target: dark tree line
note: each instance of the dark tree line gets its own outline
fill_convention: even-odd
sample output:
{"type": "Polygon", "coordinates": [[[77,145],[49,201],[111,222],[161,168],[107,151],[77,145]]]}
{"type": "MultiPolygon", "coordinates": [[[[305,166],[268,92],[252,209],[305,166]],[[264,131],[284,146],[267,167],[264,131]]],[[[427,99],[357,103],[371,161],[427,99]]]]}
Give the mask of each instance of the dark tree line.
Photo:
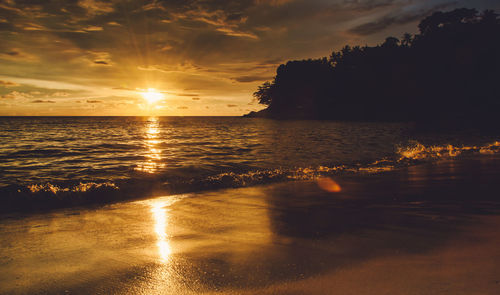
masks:
{"type": "Polygon", "coordinates": [[[266,110],[251,115],[278,118],[328,119],[343,120],[442,122],[480,122],[484,124],[496,122],[500,105],[500,21],[497,14],[490,9],[480,13],[474,9],[461,8],[448,12],[437,12],[422,20],[419,25],[420,33],[415,35],[406,34],[400,39],[388,37],[383,44],[374,47],[346,46],[338,52],[333,52],[329,58],[290,61],[279,66],[274,81],[263,83],[254,94],[259,103],[268,106],[266,110]]]}

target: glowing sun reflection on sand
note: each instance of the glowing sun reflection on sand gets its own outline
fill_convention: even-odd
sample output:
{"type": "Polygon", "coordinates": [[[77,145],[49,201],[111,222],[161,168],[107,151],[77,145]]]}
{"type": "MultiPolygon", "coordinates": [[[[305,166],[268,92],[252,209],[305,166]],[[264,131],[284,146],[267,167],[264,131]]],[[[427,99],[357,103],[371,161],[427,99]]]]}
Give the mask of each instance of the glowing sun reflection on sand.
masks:
{"type": "Polygon", "coordinates": [[[159,259],[161,263],[165,264],[171,260],[172,248],[170,243],[169,226],[171,226],[169,221],[170,217],[170,206],[177,202],[186,197],[186,195],[177,195],[173,196],[167,196],[149,200],[145,202],[150,207],[150,211],[152,214],[152,218],[154,222],[153,230],[156,237],[156,244],[158,249],[158,253],[159,259]]]}
{"type": "Polygon", "coordinates": [[[170,209],[164,208],[169,204],[165,201],[158,201],[151,204],[151,212],[153,213],[153,217],[155,221],[154,230],[156,234],[157,238],[157,244],[160,260],[163,264],[164,263],[168,262],[171,253],[171,249],[166,231],[168,223],[168,210],[170,209]]]}

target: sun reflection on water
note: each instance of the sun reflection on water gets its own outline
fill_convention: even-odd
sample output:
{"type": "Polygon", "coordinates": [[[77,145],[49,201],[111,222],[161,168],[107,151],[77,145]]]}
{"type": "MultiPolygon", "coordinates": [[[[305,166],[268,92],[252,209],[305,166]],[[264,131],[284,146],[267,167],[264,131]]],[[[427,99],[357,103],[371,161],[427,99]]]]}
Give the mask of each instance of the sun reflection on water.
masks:
{"type": "Polygon", "coordinates": [[[145,131],[145,138],[144,143],[147,149],[145,156],[147,160],[139,164],[135,169],[142,172],[151,173],[155,173],[160,169],[165,167],[165,163],[161,163],[162,158],[161,155],[161,149],[157,148],[161,141],[159,138],[160,132],[160,126],[158,118],[154,117],[150,117],[148,121],[145,131]]]}

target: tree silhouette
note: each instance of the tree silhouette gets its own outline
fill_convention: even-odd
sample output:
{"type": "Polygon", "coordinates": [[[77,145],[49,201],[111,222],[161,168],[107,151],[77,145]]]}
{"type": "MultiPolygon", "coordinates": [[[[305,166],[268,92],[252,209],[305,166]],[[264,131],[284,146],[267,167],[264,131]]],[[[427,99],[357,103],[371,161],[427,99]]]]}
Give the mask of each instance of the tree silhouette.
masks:
{"type": "Polygon", "coordinates": [[[398,47],[400,42],[398,38],[392,37],[387,37],[385,41],[382,45],[382,47],[394,48],[398,47]]]}
{"type": "Polygon", "coordinates": [[[414,35],[404,34],[400,42],[396,37],[389,37],[380,45],[371,47],[345,46],[339,51],[333,51],[329,58],[290,61],[279,66],[274,81],[263,83],[254,94],[258,102],[269,107],[260,114],[274,118],[296,118],[379,121],[413,121],[423,125],[454,124],[458,126],[500,126],[496,119],[500,110],[500,89],[497,85],[500,74],[500,16],[490,9],[479,14],[475,9],[462,8],[447,12],[437,12],[423,19],[419,24],[420,34],[414,35]]]}
{"type": "Polygon", "coordinates": [[[407,33],[405,33],[402,38],[401,41],[401,45],[405,47],[410,47],[412,43],[413,39],[413,36],[411,34],[407,33]]]}
{"type": "Polygon", "coordinates": [[[258,87],[258,89],[253,95],[258,101],[259,103],[267,106],[271,104],[272,98],[272,92],[274,85],[275,84],[268,81],[262,85],[258,87]]]}

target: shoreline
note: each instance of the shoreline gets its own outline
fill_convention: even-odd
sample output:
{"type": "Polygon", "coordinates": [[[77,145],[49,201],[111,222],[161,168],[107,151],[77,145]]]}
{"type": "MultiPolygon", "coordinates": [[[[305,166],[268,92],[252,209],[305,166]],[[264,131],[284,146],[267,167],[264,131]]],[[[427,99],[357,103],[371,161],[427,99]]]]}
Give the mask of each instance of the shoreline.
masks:
{"type": "Polygon", "coordinates": [[[31,293],[68,293],[72,294],[103,293],[224,294],[258,293],[269,294],[322,294],[338,287],[341,293],[353,294],[357,291],[375,293],[438,294],[440,290],[455,294],[478,292],[482,294],[496,294],[500,288],[493,278],[500,276],[500,269],[495,267],[500,261],[500,251],[496,246],[500,238],[500,206],[498,181],[500,177],[500,157],[495,154],[463,159],[454,159],[409,167],[395,171],[366,176],[359,175],[334,178],[342,190],[335,192],[324,191],[314,181],[301,181],[171,196],[111,204],[96,208],[73,208],[0,219],[0,293],[18,294],[31,293]],[[452,271],[453,265],[464,265],[459,271],[452,271]]]}
{"type": "Polygon", "coordinates": [[[206,175],[198,179],[181,179],[165,185],[160,181],[153,178],[149,179],[126,179],[116,183],[112,180],[104,182],[76,182],[71,185],[62,186],[48,182],[26,186],[12,185],[0,188],[0,214],[4,215],[21,213],[32,214],[61,210],[69,208],[92,207],[98,207],[121,202],[146,199],[164,195],[211,192],[216,190],[276,184],[307,180],[312,181],[324,177],[364,177],[368,175],[375,177],[380,173],[397,172],[413,166],[426,165],[441,161],[466,159],[470,158],[491,156],[499,152],[500,142],[496,141],[492,143],[480,146],[425,146],[416,141],[412,145],[400,150],[391,157],[382,158],[372,162],[330,165],[320,165],[316,167],[272,168],[260,170],[252,170],[236,172],[223,172],[213,175],[206,175]]]}

